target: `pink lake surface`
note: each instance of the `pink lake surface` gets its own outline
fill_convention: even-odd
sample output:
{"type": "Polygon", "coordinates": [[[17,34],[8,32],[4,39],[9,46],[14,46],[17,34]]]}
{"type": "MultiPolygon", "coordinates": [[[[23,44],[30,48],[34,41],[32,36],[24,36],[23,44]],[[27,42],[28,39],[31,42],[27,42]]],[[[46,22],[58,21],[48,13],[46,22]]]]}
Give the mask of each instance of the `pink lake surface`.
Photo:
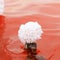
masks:
{"type": "Polygon", "coordinates": [[[41,54],[41,55],[45,56],[47,60],[60,60],[60,4],[49,4],[48,6],[48,4],[44,7],[42,7],[39,11],[39,7],[38,6],[39,14],[26,15],[26,16],[15,17],[13,18],[14,17],[9,17],[5,16],[5,17],[0,16],[0,20],[1,18],[0,23],[0,36],[1,38],[0,39],[1,43],[0,41],[1,44],[0,45],[3,47],[0,47],[0,60],[25,60],[26,56],[26,54],[22,53],[21,52],[22,48],[21,50],[21,46],[23,46],[23,45],[18,38],[18,30],[20,25],[29,21],[36,21],[41,25],[44,32],[42,36],[42,39],[37,41],[38,49],[40,50],[39,55],[41,54]],[[39,13],[42,12],[44,13],[39,13]],[[1,25],[2,24],[4,25],[1,25]]]}

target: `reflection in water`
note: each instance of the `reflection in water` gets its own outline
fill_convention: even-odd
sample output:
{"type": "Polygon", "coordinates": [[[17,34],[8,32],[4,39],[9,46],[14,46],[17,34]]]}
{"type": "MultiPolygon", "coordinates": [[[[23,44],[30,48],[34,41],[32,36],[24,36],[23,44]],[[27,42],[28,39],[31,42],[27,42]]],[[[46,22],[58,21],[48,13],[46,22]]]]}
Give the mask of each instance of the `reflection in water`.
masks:
{"type": "Polygon", "coordinates": [[[0,60],[11,60],[10,56],[7,55],[4,50],[5,50],[6,39],[3,39],[3,36],[5,28],[5,16],[0,15],[0,60]]]}
{"type": "Polygon", "coordinates": [[[43,56],[39,55],[37,55],[37,45],[34,41],[33,43],[26,43],[25,49],[27,50],[27,59],[25,60],[46,60],[43,56]]]}
{"type": "Polygon", "coordinates": [[[0,16],[0,40],[2,37],[4,32],[5,24],[5,19],[4,21],[5,17],[4,16],[0,16]]]}

